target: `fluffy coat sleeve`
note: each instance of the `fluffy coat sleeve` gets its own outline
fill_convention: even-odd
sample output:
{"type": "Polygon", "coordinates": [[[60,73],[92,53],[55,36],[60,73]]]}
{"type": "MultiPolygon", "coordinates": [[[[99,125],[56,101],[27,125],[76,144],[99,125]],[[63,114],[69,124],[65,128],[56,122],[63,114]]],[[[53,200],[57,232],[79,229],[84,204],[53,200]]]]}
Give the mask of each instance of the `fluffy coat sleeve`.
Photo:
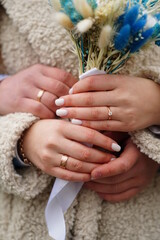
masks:
{"type": "MultiPolygon", "coordinates": [[[[140,150],[142,152],[155,161],[160,164],[160,136],[158,135],[153,134],[149,129],[145,129],[143,130],[135,131],[130,133],[131,137],[133,141],[137,146],[140,150]]],[[[144,65],[141,69],[139,76],[150,79],[154,81],[159,84],[160,84],[160,65],[159,67],[160,63],[158,62],[157,61],[157,66],[152,66],[144,65]]]]}
{"type": "Polygon", "coordinates": [[[26,169],[20,170],[19,172],[15,170],[13,164],[12,160],[15,155],[15,146],[23,131],[31,126],[38,119],[31,114],[27,113],[16,113],[0,117],[0,186],[5,192],[17,195],[25,199],[30,199],[35,197],[40,194],[50,183],[53,178],[43,173],[40,174],[39,170],[34,167],[30,167],[26,169]]]}

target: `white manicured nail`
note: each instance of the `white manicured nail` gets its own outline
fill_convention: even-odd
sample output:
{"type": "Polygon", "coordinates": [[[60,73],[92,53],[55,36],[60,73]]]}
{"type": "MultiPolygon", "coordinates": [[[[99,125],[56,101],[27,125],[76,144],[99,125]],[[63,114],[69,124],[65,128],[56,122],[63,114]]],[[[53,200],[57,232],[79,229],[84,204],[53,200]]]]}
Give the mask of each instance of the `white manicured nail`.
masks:
{"type": "Polygon", "coordinates": [[[73,94],[73,89],[72,87],[69,91],[69,95],[73,94]]]}
{"type": "Polygon", "coordinates": [[[66,116],[68,113],[69,112],[65,109],[59,109],[56,111],[56,115],[60,117],[66,116]]]}
{"type": "Polygon", "coordinates": [[[55,105],[58,106],[63,106],[64,104],[64,99],[62,98],[57,99],[55,101],[55,105]]]}
{"type": "Polygon", "coordinates": [[[110,161],[113,161],[117,158],[111,158],[110,161]]]}
{"type": "Polygon", "coordinates": [[[76,125],[82,125],[82,121],[77,119],[72,119],[71,122],[76,125]]]}
{"type": "Polygon", "coordinates": [[[114,143],[112,145],[112,150],[118,152],[122,149],[121,148],[118,144],[114,143]]]}

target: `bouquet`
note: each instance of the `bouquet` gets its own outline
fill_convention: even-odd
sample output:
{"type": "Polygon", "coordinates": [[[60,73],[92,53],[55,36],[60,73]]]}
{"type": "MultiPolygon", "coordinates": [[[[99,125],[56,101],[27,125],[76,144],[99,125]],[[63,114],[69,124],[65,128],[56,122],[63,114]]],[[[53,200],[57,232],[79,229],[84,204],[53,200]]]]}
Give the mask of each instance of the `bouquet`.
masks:
{"type": "Polygon", "coordinates": [[[160,4],[158,0],[50,0],[50,4],[56,9],[55,19],[60,24],[68,31],[74,46],[73,50],[79,59],[79,75],[91,69],[96,68],[104,71],[107,73],[116,73],[120,70],[131,55],[136,53],[142,48],[147,46],[155,42],[159,47],[160,43],[160,4]]]}
{"type": "MultiPolygon", "coordinates": [[[[55,17],[56,21],[64,27],[68,32],[73,43],[73,50],[79,60],[79,71],[80,79],[90,75],[101,74],[109,74],[116,73],[121,70],[126,62],[132,55],[137,53],[141,49],[153,44],[160,46],[160,4],[158,0],[49,0],[49,4],[56,10],[55,17]]],[[[72,183],[58,179],[55,183],[46,209],[46,220],[50,236],[57,240],[65,239],[65,224],[63,214],[71,204],[79,191],[83,183],[72,183]]]]}

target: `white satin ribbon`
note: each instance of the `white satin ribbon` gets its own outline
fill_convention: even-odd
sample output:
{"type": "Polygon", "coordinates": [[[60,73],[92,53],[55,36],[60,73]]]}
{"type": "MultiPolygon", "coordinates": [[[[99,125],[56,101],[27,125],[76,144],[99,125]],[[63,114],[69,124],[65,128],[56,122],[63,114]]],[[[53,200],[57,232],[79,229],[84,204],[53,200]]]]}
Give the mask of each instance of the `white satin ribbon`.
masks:
{"type": "MultiPolygon", "coordinates": [[[[50,237],[56,240],[65,240],[66,232],[65,222],[64,218],[64,214],[71,205],[74,200],[75,199],[83,184],[83,182],[71,182],[60,179],[57,178],[52,189],[45,211],[45,216],[48,230],[49,234],[50,237]]],[[[79,76],[80,80],[81,80],[87,77],[95,75],[100,75],[105,74],[105,72],[94,68],[79,76]]]]}

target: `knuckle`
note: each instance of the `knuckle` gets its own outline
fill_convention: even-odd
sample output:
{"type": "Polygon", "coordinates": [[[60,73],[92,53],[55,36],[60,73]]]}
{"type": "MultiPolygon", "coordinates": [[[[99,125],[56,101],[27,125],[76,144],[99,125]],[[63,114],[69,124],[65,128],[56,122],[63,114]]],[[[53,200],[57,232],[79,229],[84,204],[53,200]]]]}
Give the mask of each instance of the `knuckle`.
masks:
{"type": "Polygon", "coordinates": [[[130,121],[132,121],[135,117],[135,111],[132,109],[128,109],[126,112],[127,119],[130,121]]]}
{"type": "Polygon", "coordinates": [[[68,181],[72,181],[72,176],[67,173],[63,172],[62,174],[61,172],[61,178],[67,180],[68,181]]]}
{"type": "Polygon", "coordinates": [[[105,121],[104,126],[105,124],[105,130],[110,131],[114,130],[112,128],[112,124],[111,126],[110,121],[105,121]]]}
{"type": "Polygon", "coordinates": [[[71,75],[69,72],[65,72],[64,71],[63,76],[62,82],[66,83],[72,76],[71,75]]]}
{"type": "Polygon", "coordinates": [[[47,150],[45,148],[43,151],[42,149],[41,155],[41,159],[43,163],[49,162],[50,160],[50,156],[47,150]]]}
{"type": "Polygon", "coordinates": [[[78,161],[80,162],[75,161],[77,162],[73,162],[72,166],[73,164],[73,168],[74,170],[80,172],[78,171],[82,171],[83,164],[81,163],[83,162],[78,161]]]}
{"type": "Polygon", "coordinates": [[[54,104],[56,99],[57,99],[56,96],[52,95],[48,98],[48,104],[51,106],[54,104]]]}
{"type": "Polygon", "coordinates": [[[90,128],[91,128],[92,124],[91,125],[91,121],[87,121],[83,120],[83,126],[90,128]]]}
{"type": "Polygon", "coordinates": [[[92,108],[91,111],[91,118],[95,120],[98,120],[100,115],[100,113],[99,108],[92,108]]]}
{"type": "Polygon", "coordinates": [[[61,82],[57,81],[54,85],[55,94],[56,93],[58,93],[63,91],[63,84],[62,86],[61,82]]]}
{"type": "Polygon", "coordinates": [[[107,130],[107,122],[105,121],[101,121],[100,124],[100,130],[107,130]]]}
{"type": "Polygon", "coordinates": [[[73,117],[76,118],[77,118],[77,113],[78,113],[76,109],[72,108],[71,110],[70,108],[70,115],[71,113],[73,119],[73,117]]]}
{"type": "Polygon", "coordinates": [[[66,126],[65,121],[57,121],[55,127],[57,132],[59,132],[59,133],[63,131],[64,132],[66,126]]]}
{"type": "Polygon", "coordinates": [[[55,115],[53,112],[49,111],[47,111],[43,116],[44,119],[53,119],[55,115]]]}
{"type": "Polygon", "coordinates": [[[94,82],[94,78],[92,77],[88,77],[87,80],[86,85],[87,83],[87,89],[90,90],[92,89],[94,82]]]}
{"type": "Polygon", "coordinates": [[[65,103],[70,106],[74,106],[74,101],[72,100],[72,96],[68,95],[67,98],[67,100],[65,100],[65,103]]]}
{"type": "Polygon", "coordinates": [[[38,115],[42,113],[42,105],[41,104],[37,104],[34,106],[34,110],[36,113],[38,115]]]}
{"type": "Polygon", "coordinates": [[[91,150],[89,149],[87,149],[83,151],[82,154],[82,159],[85,160],[89,160],[91,156],[91,150]]]}
{"type": "Polygon", "coordinates": [[[87,129],[86,136],[86,141],[88,142],[92,142],[95,137],[95,131],[91,129],[87,129]]]}
{"type": "Polygon", "coordinates": [[[83,176],[82,174],[81,180],[82,182],[86,182],[90,180],[90,176],[86,174],[84,174],[83,176]]]}
{"type": "Polygon", "coordinates": [[[94,102],[93,95],[92,94],[88,94],[85,100],[85,104],[88,106],[93,106],[94,102]]]}
{"type": "Polygon", "coordinates": [[[49,135],[51,136],[47,136],[47,141],[46,146],[45,144],[46,149],[54,149],[56,147],[56,143],[53,136],[49,135]]]}
{"type": "Polygon", "coordinates": [[[39,72],[40,71],[42,70],[43,66],[42,64],[37,64],[33,65],[33,66],[32,70],[35,71],[35,70],[39,72]]]}
{"type": "Polygon", "coordinates": [[[120,166],[120,167],[121,172],[125,172],[124,173],[128,171],[129,169],[129,165],[128,167],[127,161],[123,162],[122,162],[120,166]]]}
{"type": "Polygon", "coordinates": [[[121,89],[119,93],[120,98],[121,99],[119,99],[121,103],[122,103],[126,106],[129,106],[130,104],[130,97],[131,97],[128,92],[125,92],[124,94],[124,91],[122,95],[121,89]]]}
{"type": "Polygon", "coordinates": [[[34,106],[33,113],[37,116],[43,119],[45,118],[50,119],[52,119],[54,117],[54,113],[48,110],[48,111],[43,109],[42,105],[40,104],[38,104],[34,106]]]}
{"type": "Polygon", "coordinates": [[[112,168],[108,167],[106,171],[106,176],[110,177],[111,176],[113,175],[113,171],[112,168]]]}

